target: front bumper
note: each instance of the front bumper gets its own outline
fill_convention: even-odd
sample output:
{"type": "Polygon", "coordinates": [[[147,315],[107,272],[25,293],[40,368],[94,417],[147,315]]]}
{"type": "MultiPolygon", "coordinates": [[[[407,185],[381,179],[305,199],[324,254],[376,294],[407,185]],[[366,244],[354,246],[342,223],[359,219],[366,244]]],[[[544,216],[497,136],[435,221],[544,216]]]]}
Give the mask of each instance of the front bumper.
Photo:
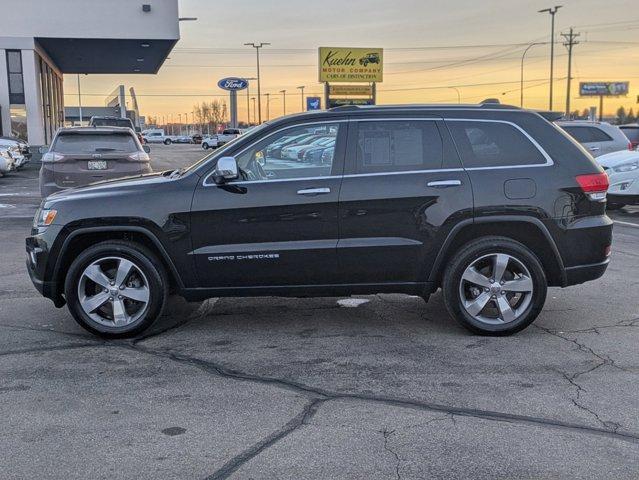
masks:
{"type": "Polygon", "coordinates": [[[41,293],[44,297],[51,299],[58,308],[65,304],[61,289],[57,282],[53,278],[53,270],[51,250],[54,241],[61,229],[58,225],[52,225],[43,229],[33,228],[31,236],[27,237],[25,241],[26,253],[26,265],[27,271],[32,282],[37,291],[41,293]]]}

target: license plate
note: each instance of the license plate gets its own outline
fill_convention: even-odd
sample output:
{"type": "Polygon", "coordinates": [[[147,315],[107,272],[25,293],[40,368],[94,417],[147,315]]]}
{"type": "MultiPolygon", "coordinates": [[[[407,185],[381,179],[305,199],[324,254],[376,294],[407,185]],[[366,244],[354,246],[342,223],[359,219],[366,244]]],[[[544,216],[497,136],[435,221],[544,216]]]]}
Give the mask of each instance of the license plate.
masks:
{"type": "Polygon", "coordinates": [[[103,170],[107,169],[107,161],[105,160],[98,160],[94,161],[88,161],[88,169],[91,170],[103,170]]]}

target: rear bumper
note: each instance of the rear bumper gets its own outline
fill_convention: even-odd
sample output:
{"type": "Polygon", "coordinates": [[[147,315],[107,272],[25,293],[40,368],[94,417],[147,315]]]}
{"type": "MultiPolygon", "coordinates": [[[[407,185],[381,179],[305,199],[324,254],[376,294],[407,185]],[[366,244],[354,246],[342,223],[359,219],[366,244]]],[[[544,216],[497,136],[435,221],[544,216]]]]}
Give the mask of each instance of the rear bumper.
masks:
{"type": "Polygon", "coordinates": [[[609,264],[609,258],[604,261],[599,263],[569,267],[565,268],[566,274],[566,286],[576,285],[600,278],[605,272],[609,264]]]}

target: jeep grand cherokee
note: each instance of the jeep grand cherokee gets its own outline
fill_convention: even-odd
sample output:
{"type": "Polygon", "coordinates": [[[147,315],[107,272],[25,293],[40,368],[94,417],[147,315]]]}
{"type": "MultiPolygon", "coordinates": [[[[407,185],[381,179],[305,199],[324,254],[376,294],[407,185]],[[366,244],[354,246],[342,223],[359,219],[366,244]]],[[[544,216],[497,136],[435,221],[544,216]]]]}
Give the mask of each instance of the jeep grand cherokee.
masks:
{"type": "Polygon", "coordinates": [[[548,287],[574,285],[600,277],[608,266],[613,222],[605,215],[607,176],[582,147],[538,113],[498,104],[456,106],[432,105],[365,107],[342,107],[281,118],[258,127],[187,169],[107,182],[54,194],[43,202],[35,218],[32,234],[26,241],[28,270],[37,289],[61,308],[65,303],[79,324],[98,335],[114,337],[139,334],[159,316],[169,292],[174,291],[192,301],[215,296],[335,296],[397,292],[427,297],[441,287],[449,314],[475,333],[498,335],[512,334],[528,326],[542,310],[548,287]],[[307,138],[308,134],[335,137],[334,151],[327,162],[318,164],[268,157],[269,147],[292,137],[307,138]]]}

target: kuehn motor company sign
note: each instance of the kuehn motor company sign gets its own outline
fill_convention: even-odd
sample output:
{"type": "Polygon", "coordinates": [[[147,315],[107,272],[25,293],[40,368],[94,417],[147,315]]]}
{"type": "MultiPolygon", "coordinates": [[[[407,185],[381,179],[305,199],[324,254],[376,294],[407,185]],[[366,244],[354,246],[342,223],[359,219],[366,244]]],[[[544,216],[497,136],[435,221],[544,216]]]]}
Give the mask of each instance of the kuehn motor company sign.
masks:
{"type": "Polygon", "coordinates": [[[351,48],[319,47],[319,82],[383,82],[383,49],[379,48],[351,48]]]}

